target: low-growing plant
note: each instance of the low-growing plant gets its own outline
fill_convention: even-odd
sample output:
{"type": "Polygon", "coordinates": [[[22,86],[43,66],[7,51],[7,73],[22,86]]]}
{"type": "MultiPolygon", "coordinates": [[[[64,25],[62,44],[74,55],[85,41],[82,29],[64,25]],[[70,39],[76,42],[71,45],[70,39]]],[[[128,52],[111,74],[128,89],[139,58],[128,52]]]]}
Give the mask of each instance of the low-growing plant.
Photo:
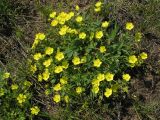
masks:
{"type": "MultiPolygon", "coordinates": [[[[11,76],[11,81],[0,89],[0,97],[2,101],[6,99],[5,97],[10,96],[11,100],[16,101],[16,105],[27,117],[32,119],[33,115],[38,115],[39,112],[42,116],[46,116],[41,111],[41,104],[46,105],[44,109],[49,109],[53,103],[73,111],[80,108],[82,110],[91,107],[96,110],[94,105],[99,104],[99,105],[110,104],[111,98],[114,98],[128,92],[128,85],[131,78],[130,74],[128,73],[128,69],[132,69],[133,67],[141,65],[147,57],[147,53],[143,52],[139,54],[138,46],[142,36],[140,32],[134,31],[134,23],[131,21],[126,22],[125,28],[120,28],[116,22],[108,18],[105,13],[108,13],[109,7],[105,3],[98,1],[95,5],[91,5],[87,8],[81,9],[78,5],[70,11],[64,11],[60,12],[54,11],[47,15],[49,24],[47,30],[36,34],[35,39],[30,52],[31,56],[27,60],[26,68],[28,70],[22,78],[16,78],[19,76],[11,76]],[[5,93],[7,89],[10,91],[5,93]]],[[[78,113],[82,113],[80,110],[78,113]]]]}
{"type": "Polygon", "coordinates": [[[90,6],[88,9],[82,10],[79,9],[79,6],[75,6],[75,10],[64,12],[58,12],[54,11],[48,15],[50,24],[49,28],[46,30],[46,34],[41,32],[36,35],[34,42],[32,46],[32,56],[29,63],[31,66],[31,73],[37,81],[46,91],[39,93],[48,96],[52,96],[53,102],[58,103],[65,103],[71,105],[85,106],[83,105],[92,103],[95,101],[99,103],[105,102],[107,98],[118,96],[120,92],[122,93],[128,91],[128,81],[132,78],[126,71],[131,68],[141,65],[147,57],[147,54],[143,52],[144,53],[139,54],[137,47],[142,36],[140,32],[133,32],[134,25],[130,20],[126,24],[125,29],[119,28],[115,21],[110,20],[106,17],[103,16],[108,9],[105,4],[99,1],[94,6],[90,6]]]}
{"type": "MultiPolygon", "coordinates": [[[[16,98],[18,92],[17,88],[18,90],[18,85],[13,83],[11,86],[10,75],[10,73],[6,72],[4,72],[4,71],[0,69],[0,110],[1,108],[0,114],[0,118],[3,120],[13,120],[11,119],[20,120],[24,120],[26,116],[24,111],[21,109],[22,108],[17,106],[17,102],[15,98],[16,98]]],[[[23,108],[26,109],[27,109],[27,107],[23,108]]]]}

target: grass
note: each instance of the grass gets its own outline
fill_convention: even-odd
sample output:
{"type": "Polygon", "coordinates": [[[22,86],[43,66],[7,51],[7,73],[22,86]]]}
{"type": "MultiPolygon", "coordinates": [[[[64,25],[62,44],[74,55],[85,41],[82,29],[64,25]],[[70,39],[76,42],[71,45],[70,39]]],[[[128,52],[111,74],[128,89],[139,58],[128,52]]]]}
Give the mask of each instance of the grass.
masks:
{"type": "Polygon", "coordinates": [[[160,103],[157,101],[153,101],[151,102],[146,104],[139,102],[140,103],[135,103],[134,108],[134,109],[137,113],[139,117],[139,119],[141,119],[145,118],[150,120],[154,120],[159,119],[159,105],[160,103]]]}
{"type": "MultiPolygon", "coordinates": [[[[56,107],[48,109],[50,117],[49,119],[62,119],[77,120],[82,119],[91,120],[89,119],[101,120],[105,119],[111,120],[115,118],[122,119],[139,119],[154,120],[159,119],[159,107],[160,103],[158,101],[159,97],[158,94],[160,89],[159,86],[158,75],[160,75],[159,68],[160,65],[158,59],[157,59],[159,52],[157,51],[160,47],[160,2],[157,0],[143,0],[145,1],[135,0],[131,1],[127,0],[109,0],[108,4],[112,6],[109,16],[117,21],[119,25],[123,26],[127,21],[131,21],[135,23],[136,27],[136,31],[141,31],[143,34],[143,39],[144,41],[141,46],[141,49],[147,51],[150,57],[148,61],[147,68],[147,75],[142,79],[148,80],[146,79],[151,79],[155,88],[147,88],[140,78],[136,78],[131,85],[130,95],[129,97],[133,100],[128,100],[130,102],[133,104],[126,106],[122,103],[127,101],[126,99],[118,103],[115,102],[114,108],[110,111],[106,111],[107,106],[98,108],[96,110],[89,107],[82,108],[79,110],[71,111],[73,110],[64,111],[63,108],[56,107]],[[153,91],[153,94],[151,94],[150,99],[146,97],[149,95],[148,91],[153,91]],[[155,96],[158,99],[154,101],[150,101],[151,98],[152,100],[155,96]],[[123,113],[124,110],[129,111],[127,115],[123,113]],[[135,93],[138,98],[132,98],[135,93]],[[144,100],[141,99],[141,95],[143,96],[144,100]],[[156,46],[157,50],[152,48],[156,46]],[[148,74],[151,75],[149,76],[154,78],[149,78],[148,74]],[[144,95],[144,91],[147,91],[144,95]]],[[[28,50],[32,43],[34,38],[34,34],[45,29],[45,24],[47,21],[44,15],[49,11],[51,11],[52,7],[59,9],[68,9],[68,5],[71,9],[77,2],[81,7],[85,9],[85,4],[93,1],[80,2],[76,1],[70,1],[66,3],[62,0],[58,2],[56,1],[52,1],[42,2],[38,1],[33,3],[27,0],[21,1],[22,0],[14,1],[6,0],[2,0],[0,4],[0,26],[2,26],[0,29],[0,64],[1,68],[5,69],[12,72],[16,75],[17,71],[21,71],[25,65],[22,61],[26,59],[28,55],[28,50]],[[53,2],[57,5],[52,5],[53,2]],[[13,67],[17,65],[20,67],[13,67]]],[[[41,119],[45,119],[42,115],[41,119]]],[[[44,117],[46,116],[44,113],[44,117]]]]}
{"type": "Polygon", "coordinates": [[[118,20],[120,24],[124,24],[127,21],[132,21],[138,26],[137,29],[137,30],[141,30],[144,34],[148,34],[149,33],[153,34],[158,37],[159,37],[160,22],[159,18],[160,18],[159,12],[160,12],[159,8],[160,6],[160,2],[159,4],[158,0],[148,0],[150,1],[144,0],[145,1],[135,0],[131,1],[125,0],[118,0],[117,2],[115,1],[110,2],[112,3],[114,7],[112,9],[113,17],[117,19],[118,20]]]}

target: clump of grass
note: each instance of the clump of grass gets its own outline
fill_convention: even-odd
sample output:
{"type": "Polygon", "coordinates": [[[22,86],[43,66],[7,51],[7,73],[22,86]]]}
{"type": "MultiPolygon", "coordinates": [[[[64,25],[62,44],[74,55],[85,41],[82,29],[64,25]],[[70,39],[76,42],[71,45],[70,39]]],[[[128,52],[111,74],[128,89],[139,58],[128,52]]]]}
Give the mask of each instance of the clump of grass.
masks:
{"type": "Polygon", "coordinates": [[[138,101],[134,103],[134,109],[137,113],[140,119],[144,118],[147,119],[154,120],[155,119],[159,119],[159,114],[158,116],[159,112],[159,107],[158,107],[160,103],[157,101],[153,100],[152,102],[146,103],[142,103],[138,101]]]}
{"type": "Polygon", "coordinates": [[[132,1],[124,0],[120,0],[116,1],[110,1],[109,3],[113,6],[111,10],[112,17],[119,21],[120,24],[124,24],[125,22],[129,20],[129,21],[133,21],[138,27],[135,29],[140,30],[145,34],[151,33],[154,36],[160,38],[159,34],[160,24],[160,19],[159,21],[160,15],[159,16],[160,9],[159,11],[160,4],[158,0],[141,1],[137,0],[132,1]]]}

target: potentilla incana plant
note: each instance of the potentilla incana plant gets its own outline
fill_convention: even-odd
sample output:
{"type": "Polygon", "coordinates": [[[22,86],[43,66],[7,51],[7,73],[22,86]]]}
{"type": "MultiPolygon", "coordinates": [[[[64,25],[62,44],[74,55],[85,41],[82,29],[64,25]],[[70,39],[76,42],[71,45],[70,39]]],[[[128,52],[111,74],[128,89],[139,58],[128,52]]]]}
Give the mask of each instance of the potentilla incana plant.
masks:
{"type": "Polygon", "coordinates": [[[147,57],[147,53],[143,52],[137,55],[137,53],[134,48],[138,43],[142,37],[141,33],[134,33],[134,25],[132,22],[128,21],[122,30],[116,23],[110,20],[103,15],[106,10],[106,5],[102,2],[98,1],[94,6],[92,6],[87,10],[80,9],[79,5],[75,6],[75,10],[64,12],[66,11],[59,12],[53,11],[48,15],[49,19],[49,27],[45,33],[39,32],[41,33],[36,34],[34,42],[32,46],[32,58],[30,64],[30,70],[32,75],[36,78],[37,82],[43,86],[45,90],[44,93],[47,96],[52,96],[53,102],[57,103],[61,102],[70,103],[78,96],[83,98],[83,96],[87,96],[98,99],[101,95],[101,100],[106,99],[115,95],[118,91],[122,91],[127,92],[127,88],[128,82],[132,77],[125,71],[129,68],[141,65],[147,57]]]}

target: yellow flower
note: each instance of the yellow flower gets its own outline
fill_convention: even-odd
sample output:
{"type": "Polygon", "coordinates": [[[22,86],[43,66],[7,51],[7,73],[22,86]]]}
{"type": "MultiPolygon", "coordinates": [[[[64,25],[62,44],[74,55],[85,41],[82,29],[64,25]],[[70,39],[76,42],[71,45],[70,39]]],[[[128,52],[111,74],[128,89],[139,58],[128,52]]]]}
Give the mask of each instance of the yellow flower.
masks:
{"type": "Polygon", "coordinates": [[[85,39],[86,37],[86,33],[83,32],[79,34],[79,38],[81,39],[85,39]]]}
{"type": "Polygon", "coordinates": [[[45,50],[45,54],[47,55],[51,55],[53,53],[54,49],[50,47],[47,47],[45,50]]]}
{"type": "Polygon", "coordinates": [[[74,16],[74,12],[69,12],[69,14],[68,14],[70,18],[74,16]]]}
{"type": "Polygon", "coordinates": [[[48,18],[48,22],[49,21],[52,19],[48,18]]]}
{"type": "Polygon", "coordinates": [[[49,78],[50,74],[48,70],[49,69],[45,69],[45,70],[42,74],[44,80],[47,81],[49,78]]]}
{"type": "Polygon", "coordinates": [[[101,11],[101,7],[97,7],[99,8],[94,8],[95,13],[96,12],[100,12],[101,11]]]}
{"type": "Polygon", "coordinates": [[[139,55],[140,57],[140,58],[144,60],[148,58],[148,57],[147,53],[143,52],[139,55]]]}
{"type": "Polygon", "coordinates": [[[135,64],[131,64],[129,65],[131,68],[135,67],[135,64]]]}
{"type": "Polygon", "coordinates": [[[81,61],[79,57],[75,57],[72,59],[72,63],[75,65],[77,65],[81,63],[81,61]]]}
{"type": "Polygon", "coordinates": [[[59,33],[62,37],[64,35],[68,32],[66,31],[70,28],[69,27],[65,25],[60,29],[59,33]]]}
{"type": "Polygon", "coordinates": [[[95,6],[97,7],[101,7],[102,3],[103,2],[97,1],[99,2],[96,2],[95,6]]]}
{"type": "Polygon", "coordinates": [[[12,84],[11,87],[12,90],[14,90],[18,89],[18,85],[16,84],[12,84]]]}
{"type": "Polygon", "coordinates": [[[32,106],[34,107],[30,108],[31,112],[31,114],[36,115],[40,112],[40,108],[39,110],[38,106],[32,106]]]}
{"type": "Polygon", "coordinates": [[[19,94],[17,98],[18,103],[21,104],[24,102],[25,102],[26,98],[27,98],[26,95],[20,94],[19,94]]]}
{"type": "Polygon", "coordinates": [[[135,64],[137,61],[137,57],[135,55],[131,55],[130,57],[129,55],[129,59],[128,62],[132,64],[135,64]]]}
{"type": "Polygon", "coordinates": [[[95,35],[95,36],[97,39],[101,39],[103,36],[103,32],[101,31],[97,31],[95,35]]]}
{"type": "Polygon", "coordinates": [[[73,15],[74,17],[74,13],[72,12],[71,12],[65,16],[65,21],[66,21],[70,20],[73,15]]]}
{"type": "Polygon", "coordinates": [[[83,88],[81,87],[77,87],[76,90],[77,94],[81,94],[83,90],[83,88]]]}
{"type": "Polygon", "coordinates": [[[60,83],[59,83],[57,84],[53,87],[54,92],[55,91],[60,91],[62,89],[60,83]]]}
{"type": "Polygon", "coordinates": [[[31,66],[30,68],[31,72],[35,73],[37,70],[36,64],[32,65],[31,66]]]}
{"type": "Polygon", "coordinates": [[[112,81],[114,77],[114,74],[108,72],[105,77],[106,77],[107,82],[108,81],[112,81]]]}
{"type": "Polygon", "coordinates": [[[67,13],[63,12],[59,13],[59,14],[56,19],[58,20],[59,24],[63,24],[61,25],[65,24],[66,20],[67,18],[68,20],[68,16],[67,13]]]}
{"type": "Polygon", "coordinates": [[[72,33],[72,28],[68,28],[67,33],[72,33]]]}
{"type": "Polygon", "coordinates": [[[126,25],[126,29],[128,30],[132,30],[134,27],[133,23],[129,22],[127,22],[126,25]]]}
{"type": "Polygon", "coordinates": [[[62,61],[60,60],[64,59],[64,55],[63,52],[58,51],[55,57],[58,61],[62,61]]]}
{"type": "Polygon", "coordinates": [[[92,85],[95,86],[99,86],[100,85],[100,81],[97,79],[93,79],[92,81],[92,85]]]}
{"type": "Polygon", "coordinates": [[[93,61],[93,66],[96,67],[100,67],[102,63],[100,60],[101,59],[97,59],[93,61]]]}
{"type": "Polygon", "coordinates": [[[142,33],[141,32],[137,32],[135,35],[135,40],[136,42],[140,42],[142,37],[142,33]]]}
{"type": "Polygon", "coordinates": [[[105,46],[100,46],[100,52],[102,53],[106,52],[106,50],[105,46]]]}
{"type": "Polygon", "coordinates": [[[50,57],[49,59],[44,61],[43,64],[45,67],[49,67],[51,65],[52,59],[50,57]]]}
{"type": "Polygon", "coordinates": [[[66,103],[69,103],[69,96],[67,95],[63,97],[65,98],[64,99],[66,103]]]}
{"type": "Polygon", "coordinates": [[[105,79],[105,75],[100,73],[97,75],[97,80],[102,81],[105,79]]]}
{"type": "Polygon", "coordinates": [[[107,28],[109,26],[109,22],[105,21],[103,23],[102,21],[102,26],[103,28],[107,28]]]}
{"type": "Polygon", "coordinates": [[[36,38],[34,39],[40,40],[44,40],[45,38],[45,34],[43,33],[38,33],[37,35],[36,33],[36,38]]]}
{"type": "Polygon", "coordinates": [[[106,90],[104,94],[107,98],[111,96],[112,94],[112,89],[106,88],[106,90]]]}
{"type": "Polygon", "coordinates": [[[122,75],[123,80],[128,81],[130,80],[131,76],[128,74],[123,74],[123,77],[122,75]]]}
{"type": "Polygon", "coordinates": [[[56,12],[51,12],[53,13],[50,13],[49,17],[52,18],[54,18],[56,16],[56,12]]]}
{"type": "Polygon", "coordinates": [[[61,79],[60,77],[60,83],[63,85],[67,84],[67,78],[66,77],[62,77],[61,79]]]}
{"type": "Polygon", "coordinates": [[[80,23],[80,21],[81,23],[83,19],[82,16],[78,16],[76,19],[76,21],[80,23]]]}
{"type": "Polygon", "coordinates": [[[78,5],[77,4],[75,8],[77,12],[78,10],[79,12],[79,8],[80,9],[78,5]]]}
{"type": "Polygon", "coordinates": [[[33,58],[35,58],[33,59],[38,61],[41,57],[42,59],[42,57],[41,53],[37,53],[35,54],[34,54],[33,58]]]}
{"type": "Polygon", "coordinates": [[[32,45],[32,48],[30,49],[33,49],[38,45],[39,41],[38,39],[35,39],[32,45]]]}
{"type": "Polygon", "coordinates": [[[99,87],[97,86],[93,86],[92,91],[93,93],[97,94],[99,91],[99,87]]]}
{"type": "Polygon", "coordinates": [[[8,72],[7,72],[3,74],[3,78],[6,79],[10,77],[10,73],[8,72]]]}
{"type": "Polygon", "coordinates": [[[81,59],[81,63],[86,63],[87,59],[86,56],[83,56],[81,59]]]}
{"type": "Polygon", "coordinates": [[[78,31],[75,29],[70,29],[72,28],[68,29],[68,31],[66,32],[73,34],[78,34],[78,31]]]}
{"type": "Polygon", "coordinates": [[[0,88],[0,97],[4,95],[5,92],[3,88],[0,88]]]}
{"type": "Polygon", "coordinates": [[[50,94],[50,90],[48,89],[45,90],[45,95],[49,95],[50,94]]]}
{"type": "Polygon", "coordinates": [[[62,97],[58,94],[53,97],[53,101],[57,103],[60,102],[61,98],[62,97]]]}
{"type": "Polygon", "coordinates": [[[69,65],[70,64],[66,61],[63,61],[62,63],[62,67],[65,69],[67,69],[69,65]]]}
{"type": "Polygon", "coordinates": [[[64,12],[61,12],[57,17],[56,19],[58,20],[59,24],[63,24],[61,25],[65,24],[65,22],[69,20],[74,16],[74,12],[69,12],[68,14],[64,12]]]}
{"type": "Polygon", "coordinates": [[[51,25],[52,26],[54,27],[55,26],[59,23],[58,22],[57,20],[52,20],[51,25]]]}
{"type": "Polygon", "coordinates": [[[38,76],[38,81],[41,82],[43,78],[43,77],[40,73],[38,76]]]}
{"type": "MultiPolygon", "coordinates": [[[[64,25],[66,21],[65,20],[64,18],[62,19],[63,18],[59,19],[58,23],[59,21],[59,24],[64,25]]],[[[62,32],[62,31],[61,30],[61,32],[62,32]]]]}
{"type": "Polygon", "coordinates": [[[72,31],[74,34],[78,34],[78,31],[75,29],[72,30],[72,31]]]}
{"type": "Polygon", "coordinates": [[[63,71],[63,66],[56,66],[54,71],[55,73],[59,73],[63,71]]]}
{"type": "Polygon", "coordinates": [[[23,84],[26,86],[30,87],[32,84],[30,81],[25,80],[23,84]]]}

